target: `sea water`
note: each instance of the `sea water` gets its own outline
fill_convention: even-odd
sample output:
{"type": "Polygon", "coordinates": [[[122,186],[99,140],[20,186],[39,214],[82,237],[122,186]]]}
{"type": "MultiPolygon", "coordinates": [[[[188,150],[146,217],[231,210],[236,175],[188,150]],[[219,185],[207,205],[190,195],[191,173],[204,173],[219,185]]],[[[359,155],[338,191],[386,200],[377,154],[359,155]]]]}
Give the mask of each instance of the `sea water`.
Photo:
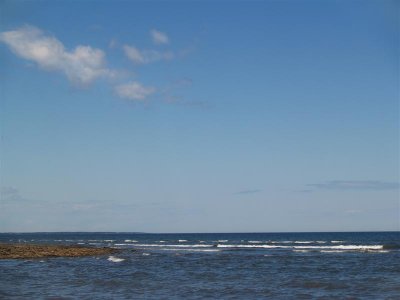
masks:
{"type": "Polygon", "coordinates": [[[52,233],[0,234],[0,243],[65,244],[117,248],[122,250],[113,255],[73,258],[9,259],[0,261],[0,299],[312,299],[400,299],[400,232],[355,232],[351,233],[226,233],[204,234],[152,234],[130,233],[52,233]]]}

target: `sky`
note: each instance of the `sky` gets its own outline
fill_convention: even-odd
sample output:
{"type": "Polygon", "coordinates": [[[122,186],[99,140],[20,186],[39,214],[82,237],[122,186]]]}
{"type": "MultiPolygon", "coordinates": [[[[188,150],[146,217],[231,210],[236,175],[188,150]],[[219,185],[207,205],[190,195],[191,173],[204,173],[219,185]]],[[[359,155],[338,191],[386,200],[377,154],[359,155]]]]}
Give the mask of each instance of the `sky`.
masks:
{"type": "Polygon", "coordinates": [[[372,231],[400,230],[399,161],[399,2],[387,0],[343,1],[168,1],[18,1],[3,0],[0,4],[0,123],[1,127],[0,162],[0,232],[67,231],[191,232],[372,231]]]}

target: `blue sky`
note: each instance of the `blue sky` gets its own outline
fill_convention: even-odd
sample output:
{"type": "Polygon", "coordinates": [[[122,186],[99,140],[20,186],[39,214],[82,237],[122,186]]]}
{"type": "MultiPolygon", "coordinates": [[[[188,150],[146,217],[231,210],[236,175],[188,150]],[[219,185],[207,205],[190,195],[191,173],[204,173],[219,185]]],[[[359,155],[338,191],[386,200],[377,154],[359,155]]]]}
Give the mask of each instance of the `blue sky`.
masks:
{"type": "Polygon", "coordinates": [[[1,97],[1,188],[0,231],[120,231],[175,232],[318,231],[400,230],[399,187],[399,2],[383,1],[26,1],[1,1],[0,57],[1,97]]]}

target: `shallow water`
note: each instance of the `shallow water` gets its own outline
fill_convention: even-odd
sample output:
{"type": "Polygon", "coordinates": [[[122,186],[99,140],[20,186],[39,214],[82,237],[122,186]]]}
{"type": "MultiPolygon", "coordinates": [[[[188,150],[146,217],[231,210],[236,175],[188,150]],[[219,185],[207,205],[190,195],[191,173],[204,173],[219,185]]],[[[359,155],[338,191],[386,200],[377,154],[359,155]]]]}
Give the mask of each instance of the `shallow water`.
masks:
{"type": "Polygon", "coordinates": [[[0,242],[72,244],[115,247],[122,249],[121,253],[109,256],[74,258],[55,258],[28,260],[0,260],[0,298],[11,299],[154,299],[202,299],[206,298],[221,299],[294,299],[400,299],[400,232],[379,232],[375,233],[260,233],[238,234],[157,234],[113,233],[48,233],[26,234],[0,234],[0,242]]]}

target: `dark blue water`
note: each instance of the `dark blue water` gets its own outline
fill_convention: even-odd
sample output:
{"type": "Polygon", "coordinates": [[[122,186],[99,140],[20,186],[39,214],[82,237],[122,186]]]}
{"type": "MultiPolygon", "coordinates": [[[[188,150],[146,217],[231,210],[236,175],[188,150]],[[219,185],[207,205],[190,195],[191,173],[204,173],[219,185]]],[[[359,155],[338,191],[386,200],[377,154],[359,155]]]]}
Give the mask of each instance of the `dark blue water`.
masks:
{"type": "Polygon", "coordinates": [[[146,234],[124,233],[47,233],[25,234],[0,234],[0,242],[91,245],[96,247],[109,246],[123,249],[119,254],[94,257],[74,258],[57,258],[22,260],[0,260],[0,299],[7,299],[282,299],[400,299],[400,232],[376,232],[372,233],[257,233],[235,234],[146,234]]]}

